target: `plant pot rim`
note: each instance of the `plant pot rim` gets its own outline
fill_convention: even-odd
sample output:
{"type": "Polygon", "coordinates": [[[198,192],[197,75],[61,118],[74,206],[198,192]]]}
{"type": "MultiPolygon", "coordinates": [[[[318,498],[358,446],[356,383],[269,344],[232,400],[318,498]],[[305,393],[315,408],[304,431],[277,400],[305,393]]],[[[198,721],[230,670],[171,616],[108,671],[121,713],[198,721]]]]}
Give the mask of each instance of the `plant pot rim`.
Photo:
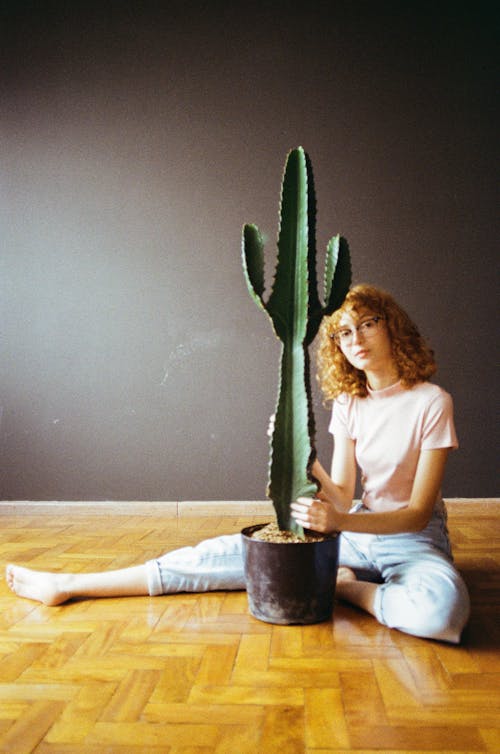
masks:
{"type": "MultiPolygon", "coordinates": [[[[240,533],[253,542],[265,545],[282,545],[302,547],[306,545],[319,545],[325,542],[330,542],[335,540],[339,537],[339,532],[335,532],[323,535],[318,534],[317,538],[312,536],[308,539],[299,541],[288,540],[285,538],[276,541],[264,539],[255,538],[251,535],[274,522],[267,522],[265,523],[254,524],[243,528],[240,533]]],[[[293,535],[293,531],[289,533],[293,535]]]]}

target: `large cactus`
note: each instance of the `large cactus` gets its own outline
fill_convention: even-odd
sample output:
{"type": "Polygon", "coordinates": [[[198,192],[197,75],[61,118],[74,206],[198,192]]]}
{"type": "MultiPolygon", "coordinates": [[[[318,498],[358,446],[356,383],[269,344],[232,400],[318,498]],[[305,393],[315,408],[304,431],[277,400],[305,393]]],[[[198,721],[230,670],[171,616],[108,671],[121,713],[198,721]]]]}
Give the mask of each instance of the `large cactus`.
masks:
{"type": "Polygon", "coordinates": [[[300,496],[311,496],[317,492],[318,486],[310,471],[315,458],[314,439],[314,419],[311,395],[308,347],[315,337],[323,316],[331,313],[342,304],[350,284],[351,276],[348,246],[346,240],[337,235],[328,242],[325,268],[324,305],[320,302],[317,290],[315,232],[316,205],[311,162],[301,146],[288,154],[282,185],[278,245],[278,257],[273,286],[268,301],[264,302],[264,243],[256,225],[245,225],[243,229],[242,246],[243,267],[249,292],[259,307],[263,308],[271,319],[275,333],[282,343],[280,381],[274,428],[271,440],[268,494],[274,505],[279,528],[304,536],[304,532],[291,516],[290,504],[300,496]]]}

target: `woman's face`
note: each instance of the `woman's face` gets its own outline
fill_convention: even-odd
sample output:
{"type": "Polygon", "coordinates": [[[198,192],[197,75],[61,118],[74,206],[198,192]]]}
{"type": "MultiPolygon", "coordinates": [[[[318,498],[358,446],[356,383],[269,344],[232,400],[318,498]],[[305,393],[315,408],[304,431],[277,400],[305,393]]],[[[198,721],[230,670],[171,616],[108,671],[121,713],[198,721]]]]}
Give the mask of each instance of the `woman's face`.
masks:
{"type": "Polygon", "coordinates": [[[337,332],[338,342],[343,353],[352,366],[367,373],[374,371],[394,370],[394,363],[390,338],[384,318],[366,309],[358,311],[351,310],[342,314],[337,332]]]}

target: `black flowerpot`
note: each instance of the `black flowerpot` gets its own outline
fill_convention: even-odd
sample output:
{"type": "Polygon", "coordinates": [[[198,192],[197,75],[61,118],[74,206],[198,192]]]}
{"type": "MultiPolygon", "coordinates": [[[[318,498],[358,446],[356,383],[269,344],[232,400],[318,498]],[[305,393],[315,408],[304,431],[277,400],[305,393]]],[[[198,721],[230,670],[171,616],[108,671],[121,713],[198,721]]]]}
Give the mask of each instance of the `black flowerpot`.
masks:
{"type": "Polygon", "coordinates": [[[339,537],[320,541],[295,543],[277,543],[252,538],[251,534],[266,525],[261,524],[248,527],[242,530],[246,583],[250,614],[263,621],[276,624],[308,624],[321,622],[329,619],[332,615],[338,562],[339,537]]]}

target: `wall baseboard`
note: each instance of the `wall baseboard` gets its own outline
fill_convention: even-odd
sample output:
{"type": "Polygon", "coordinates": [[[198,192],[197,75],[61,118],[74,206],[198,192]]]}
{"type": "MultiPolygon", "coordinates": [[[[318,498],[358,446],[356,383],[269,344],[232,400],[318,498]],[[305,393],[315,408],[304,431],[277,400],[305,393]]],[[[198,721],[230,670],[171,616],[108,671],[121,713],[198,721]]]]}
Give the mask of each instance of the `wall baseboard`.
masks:
{"type": "Polygon", "coordinates": [[[45,514],[106,515],[155,515],[173,518],[181,517],[236,516],[272,515],[273,511],[272,504],[268,501],[184,501],[178,502],[166,501],[17,501],[0,501],[0,514],[21,515],[45,514]]]}
{"type": "MultiPolygon", "coordinates": [[[[0,501],[0,515],[23,515],[46,514],[105,515],[155,515],[174,518],[189,517],[230,516],[235,517],[258,516],[273,516],[273,508],[270,501],[105,501],[0,501]]],[[[458,512],[462,507],[474,505],[477,511],[486,513],[494,506],[500,505],[500,498],[446,498],[446,503],[449,509],[458,512]]]]}

